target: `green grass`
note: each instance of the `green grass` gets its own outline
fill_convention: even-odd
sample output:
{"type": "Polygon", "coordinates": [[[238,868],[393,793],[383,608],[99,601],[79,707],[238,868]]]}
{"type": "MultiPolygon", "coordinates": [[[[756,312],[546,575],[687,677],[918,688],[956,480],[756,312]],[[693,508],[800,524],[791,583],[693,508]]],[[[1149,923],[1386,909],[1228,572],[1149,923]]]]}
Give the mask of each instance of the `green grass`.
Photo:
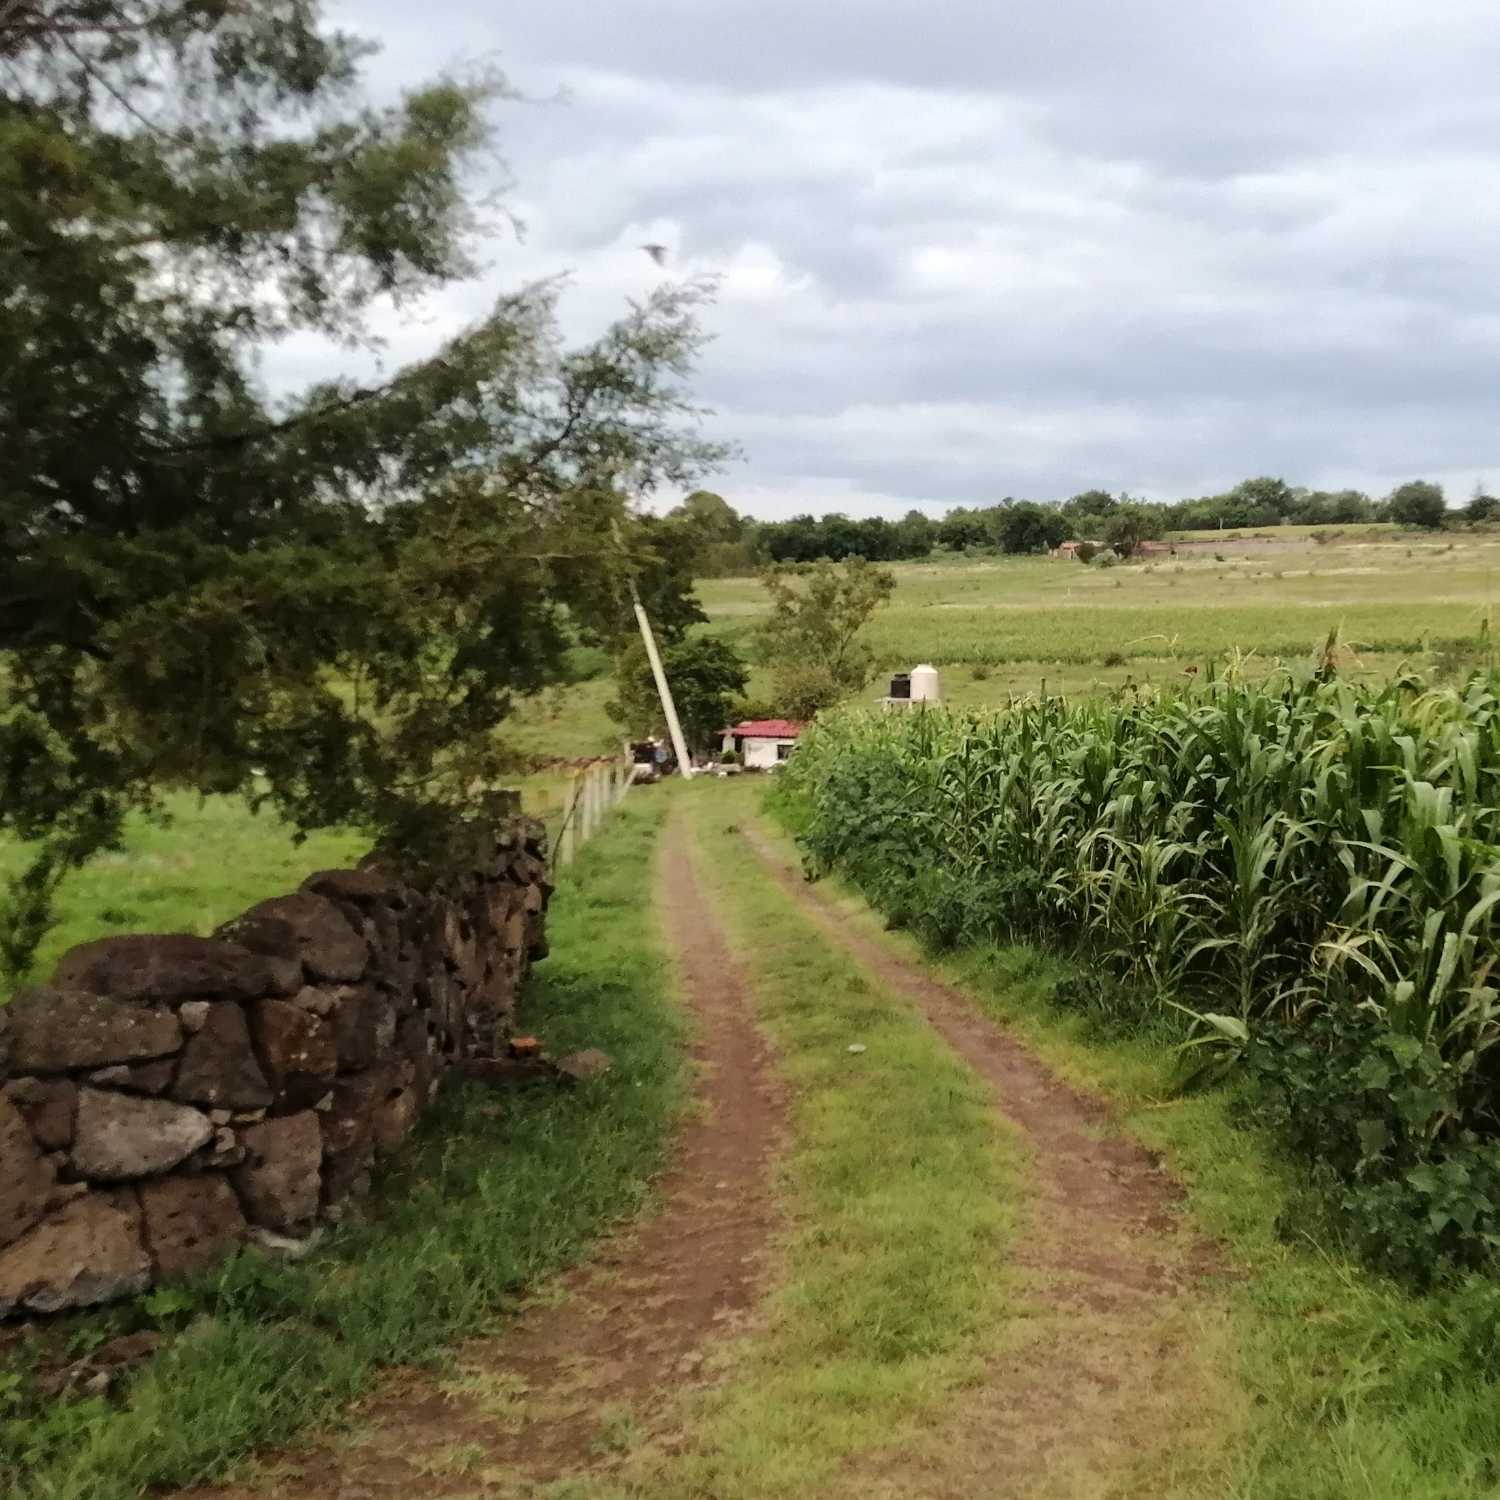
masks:
{"type": "Polygon", "coordinates": [[[133,1384],[119,1409],[99,1401],[37,1406],[0,1371],[0,1399],[10,1420],[0,1424],[0,1494],[20,1500],[127,1500],[156,1485],[186,1485],[212,1477],[253,1448],[331,1415],[372,1381],[381,1366],[431,1357],[448,1341],[490,1327],[527,1283],[575,1258],[602,1227],[641,1206],[679,1100],[680,1017],[669,1002],[646,879],[663,804],[644,799],[622,809],[562,879],[548,923],[552,954],[535,972],[524,996],[524,1020],[556,1052],[601,1045],[616,1061],[608,1076],[582,1090],[499,1095],[474,1086],[450,1088],[380,1191],[375,1217],[341,1226],[322,1252],[295,1264],[245,1253],[165,1302],[149,1299],[55,1327],[55,1337],[80,1340],[159,1319],[189,1325],[133,1384]]]}
{"type": "Polygon", "coordinates": [[[1240,1097],[1232,1087],[1182,1097],[1176,1092],[1177,1059],[1168,1038],[1115,1036],[1101,1021],[1060,1009],[1051,999],[1058,980],[1074,971],[1067,962],[1027,946],[978,949],[935,960],[904,936],[890,934],[858,896],[834,880],[846,918],[967,991],[984,1013],[1017,1032],[1063,1077],[1111,1101],[1118,1124],[1164,1155],[1183,1184],[1192,1218],[1223,1244],[1234,1271],[1229,1288],[1234,1375],[1245,1395],[1243,1423],[1224,1435],[1226,1479],[1213,1493],[1246,1500],[1471,1500],[1500,1493],[1500,1365],[1495,1334],[1500,1324],[1500,1287],[1477,1277],[1421,1297],[1357,1266],[1334,1245],[1308,1236],[1306,1180],[1265,1135],[1241,1124],[1240,1097]]]}
{"type": "Polygon", "coordinates": [[[779,1048],[779,1069],[790,1085],[793,1135],[778,1185],[789,1223],[763,1323],[731,1362],[727,1383],[688,1410],[685,1449],[666,1461],[646,1458],[591,1493],[737,1498],[815,1493],[840,1465],[855,1455],[898,1449],[974,1373],[1012,1294],[1004,1276],[975,1272],[1001,1264],[1012,1227],[1016,1143],[992,1110],[987,1091],[903,1000],[890,996],[822,937],[765,874],[732,829],[736,817],[751,810],[759,790],[743,783],[690,786],[676,793],[691,817],[707,882],[755,986],[757,1010],[779,1048]],[[866,1044],[864,1055],[848,1054],[851,1042],[866,1044]]]}
{"type": "MultiPolygon", "coordinates": [[[[176,793],[165,797],[168,822],[131,817],[122,851],[102,855],[64,880],[57,902],[58,922],[44,940],[33,968],[33,978],[45,978],[64,951],[84,941],[123,932],[188,932],[204,935],[258,901],[295,889],[313,870],[351,865],[368,850],[366,838],[347,831],[319,831],[298,846],[292,829],[268,810],[253,816],[242,799],[176,793]]],[[[0,882],[23,869],[27,856],[26,845],[0,840],[0,882]]]]}
{"type": "MultiPolygon", "coordinates": [[[[1178,556],[1102,569],[1046,558],[1002,558],[896,565],[897,591],[868,627],[868,641],[878,658],[887,664],[1101,663],[1110,656],[1201,661],[1235,650],[1267,656],[1307,655],[1337,626],[1358,651],[1410,653],[1475,638],[1485,612],[1500,598],[1500,543],[1484,539],[1439,540],[1414,536],[1385,542],[1318,545],[1304,539],[1271,550],[1244,539],[1226,539],[1212,551],[1182,549],[1178,556]]],[[[757,579],[703,580],[698,587],[713,629],[746,644],[766,606],[757,579]]]]}
{"type": "Polygon", "coordinates": [[[1409,532],[1394,522],[1351,522],[1346,523],[1289,524],[1266,527],[1247,527],[1216,529],[1193,529],[1170,531],[1165,535],[1172,541],[1195,541],[1215,545],[1223,541],[1251,539],[1284,541],[1306,539],[1321,533],[1341,539],[1405,540],[1421,534],[1409,532]]]}

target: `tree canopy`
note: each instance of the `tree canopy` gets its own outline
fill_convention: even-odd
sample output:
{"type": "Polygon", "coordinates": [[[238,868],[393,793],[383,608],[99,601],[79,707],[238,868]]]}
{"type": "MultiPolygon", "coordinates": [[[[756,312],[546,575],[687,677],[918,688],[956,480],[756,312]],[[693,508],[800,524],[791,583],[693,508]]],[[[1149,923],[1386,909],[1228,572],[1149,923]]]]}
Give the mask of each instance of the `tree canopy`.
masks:
{"type": "Polygon", "coordinates": [[[1442,526],[1447,516],[1446,500],[1441,485],[1427,481],[1415,480],[1398,486],[1387,499],[1390,519],[1399,523],[1432,529],[1442,526]]]}
{"type": "Polygon", "coordinates": [[[758,636],[762,658],[772,669],[774,699],[782,712],[804,719],[862,687],[869,678],[873,659],[858,635],[876,608],[887,602],[896,585],[893,573],[856,557],[837,564],[825,561],[799,567],[774,566],[761,576],[770,598],[770,613],[758,636]]]}
{"type": "Polygon", "coordinates": [[[663,288],[586,348],[564,349],[556,325],[557,282],[520,288],[427,357],[374,381],[337,380],[274,394],[257,374],[263,349],[296,332],[367,347],[372,309],[405,303],[472,272],[480,219],[475,174],[498,84],[440,78],[376,109],[357,90],[364,44],[322,24],[315,0],[15,0],[0,14],[0,780],[0,828],[73,855],[110,837],[125,810],[172,784],[268,797],[303,827],[353,821],[387,830],[459,806],[507,764],[495,732],[517,695],[554,679],[573,640],[616,641],[630,620],[625,573],[634,573],[670,637],[697,616],[676,536],[626,499],[688,484],[720,455],[699,437],[683,382],[700,342],[701,285],[663,288]]]}
{"type": "MultiPolygon", "coordinates": [[[[730,719],[734,701],[746,691],[747,667],[733,647],[718,637],[704,636],[683,639],[662,649],[662,661],[685,740],[692,752],[707,749],[730,719]]],[[[631,735],[665,735],[667,727],[654,677],[642,642],[637,640],[621,653],[616,670],[618,697],[607,706],[612,717],[631,735]]]]}

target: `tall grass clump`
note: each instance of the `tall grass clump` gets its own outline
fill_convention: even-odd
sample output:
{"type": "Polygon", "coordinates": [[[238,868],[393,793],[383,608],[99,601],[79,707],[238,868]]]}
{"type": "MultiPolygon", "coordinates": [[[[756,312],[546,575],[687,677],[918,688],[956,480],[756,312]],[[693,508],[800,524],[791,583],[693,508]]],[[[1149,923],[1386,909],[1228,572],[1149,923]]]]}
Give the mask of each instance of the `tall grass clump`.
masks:
{"type": "Polygon", "coordinates": [[[1326,667],[1250,683],[1231,675],[1184,695],[1102,702],[1030,698],[989,714],[846,715],[814,728],[785,770],[782,786],[814,871],[841,868],[894,918],[940,946],[1028,940],[1078,951],[1146,996],[1140,1021],[1195,1015],[1192,1057],[1248,1067],[1269,1086],[1257,1093],[1288,1139],[1315,1163],[1340,1222],[1367,1257],[1419,1277],[1439,1263],[1484,1264],[1500,1239],[1500,1009],[1495,971],[1500,925],[1500,679],[1478,674],[1457,687],[1435,687],[1408,675],[1375,689],[1338,680],[1326,667]]]}

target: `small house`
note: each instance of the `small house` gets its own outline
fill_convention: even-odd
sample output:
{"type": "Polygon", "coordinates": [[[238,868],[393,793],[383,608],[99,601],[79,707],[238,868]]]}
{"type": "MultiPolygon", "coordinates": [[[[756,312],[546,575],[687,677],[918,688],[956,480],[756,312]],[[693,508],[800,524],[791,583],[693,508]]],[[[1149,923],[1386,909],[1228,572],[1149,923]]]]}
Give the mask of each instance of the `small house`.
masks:
{"type": "Polygon", "coordinates": [[[805,726],[800,722],[782,719],[744,721],[723,731],[723,750],[736,752],[747,769],[770,769],[788,758],[805,726]]]}
{"type": "Polygon", "coordinates": [[[1075,559],[1080,542],[1076,540],[1065,540],[1057,545],[1052,551],[1051,555],[1055,558],[1070,560],[1075,559]]]}

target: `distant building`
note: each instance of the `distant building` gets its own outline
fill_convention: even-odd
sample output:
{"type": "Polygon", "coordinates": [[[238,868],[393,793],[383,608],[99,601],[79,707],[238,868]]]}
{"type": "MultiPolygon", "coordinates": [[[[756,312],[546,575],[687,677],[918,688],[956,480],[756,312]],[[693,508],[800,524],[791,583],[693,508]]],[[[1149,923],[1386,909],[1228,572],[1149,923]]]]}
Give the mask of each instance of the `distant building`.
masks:
{"type": "Polygon", "coordinates": [[[1051,556],[1071,560],[1075,558],[1080,542],[1076,540],[1070,540],[1059,543],[1053,550],[1051,556]]]}
{"type": "Polygon", "coordinates": [[[800,722],[782,719],[744,721],[723,731],[723,750],[737,752],[746,768],[768,769],[787,759],[806,726],[800,722]]]}

